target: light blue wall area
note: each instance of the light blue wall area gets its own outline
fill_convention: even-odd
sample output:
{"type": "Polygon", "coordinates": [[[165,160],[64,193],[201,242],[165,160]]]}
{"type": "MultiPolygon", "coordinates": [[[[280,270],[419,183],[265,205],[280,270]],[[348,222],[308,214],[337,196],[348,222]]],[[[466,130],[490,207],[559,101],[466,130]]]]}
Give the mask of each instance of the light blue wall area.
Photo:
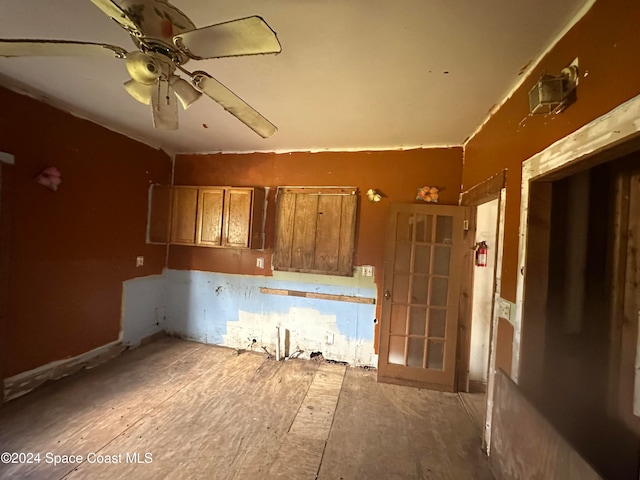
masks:
{"type": "Polygon", "coordinates": [[[335,318],[335,325],[342,344],[326,346],[323,351],[334,351],[334,356],[352,363],[371,363],[374,329],[375,305],[358,303],[266,294],[260,293],[260,287],[372,298],[376,298],[376,287],[370,277],[338,277],[300,274],[278,273],[273,277],[247,276],[195,271],[167,270],[167,276],[166,320],[163,326],[170,332],[191,339],[208,343],[241,347],[247,347],[251,336],[266,345],[272,345],[275,325],[279,325],[296,316],[295,329],[296,339],[304,350],[322,348],[326,342],[325,331],[321,326],[305,322],[304,313],[309,312],[309,322],[317,322],[319,318],[335,318]],[[228,333],[229,322],[235,327],[244,325],[243,329],[235,328],[233,340],[228,333]],[[248,324],[246,318],[253,319],[248,324]],[[247,345],[238,344],[246,341],[247,345]]]}
{"type": "Polygon", "coordinates": [[[137,278],[123,282],[122,315],[122,341],[124,345],[133,346],[139,345],[142,339],[161,331],[163,327],[163,320],[165,309],[167,284],[165,274],[137,278]]]}

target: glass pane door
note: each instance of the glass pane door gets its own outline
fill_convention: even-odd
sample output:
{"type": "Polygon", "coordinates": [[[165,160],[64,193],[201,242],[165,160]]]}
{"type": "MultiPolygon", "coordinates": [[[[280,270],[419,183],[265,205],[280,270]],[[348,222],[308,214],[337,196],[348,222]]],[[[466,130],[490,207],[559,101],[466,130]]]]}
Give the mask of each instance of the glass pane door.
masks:
{"type": "Polygon", "coordinates": [[[451,207],[412,205],[392,205],[387,234],[387,250],[385,256],[385,303],[383,307],[383,323],[380,365],[383,375],[390,371],[399,377],[438,383],[444,381],[445,376],[453,379],[457,326],[459,278],[460,274],[457,260],[461,258],[462,218],[462,207],[451,207]]]}

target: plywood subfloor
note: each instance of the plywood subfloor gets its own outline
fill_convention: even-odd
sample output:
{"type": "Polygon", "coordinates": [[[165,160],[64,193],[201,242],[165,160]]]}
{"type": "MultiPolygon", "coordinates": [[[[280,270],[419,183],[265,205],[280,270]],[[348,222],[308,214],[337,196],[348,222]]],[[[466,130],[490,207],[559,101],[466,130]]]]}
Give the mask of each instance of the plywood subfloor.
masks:
{"type": "Polygon", "coordinates": [[[107,364],[48,385],[0,407],[0,446],[2,451],[41,454],[27,459],[33,463],[0,463],[0,478],[75,479],[129,478],[144,479],[315,479],[493,479],[480,448],[480,440],[457,395],[375,383],[375,372],[302,360],[275,362],[258,353],[237,354],[232,350],[167,338],[125,354],[107,364]]]}
{"type": "Polygon", "coordinates": [[[471,393],[461,392],[458,394],[478,433],[481,437],[484,426],[486,402],[486,393],[471,393]]]}

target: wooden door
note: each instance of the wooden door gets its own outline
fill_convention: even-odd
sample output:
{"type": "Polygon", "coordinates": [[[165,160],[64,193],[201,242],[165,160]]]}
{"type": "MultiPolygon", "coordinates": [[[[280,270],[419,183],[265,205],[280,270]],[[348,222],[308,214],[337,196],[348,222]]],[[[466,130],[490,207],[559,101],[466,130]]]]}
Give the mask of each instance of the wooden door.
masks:
{"type": "Polygon", "coordinates": [[[224,188],[200,188],[198,192],[198,225],[196,243],[197,245],[216,246],[220,246],[222,242],[223,209],[225,192],[224,188]]]}
{"type": "Polygon", "coordinates": [[[172,204],[171,239],[171,243],[178,244],[194,245],[196,238],[196,221],[197,213],[198,191],[197,187],[185,187],[180,186],[173,187],[172,204]]]}
{"type": "Polygon", "coordinates": [[[387,225],[385,253],[384,283],[378,380],[454,392],[457,329],[462,261],[464,253],[463,236],[464,207],[425,205],[391,205],[387,225]]]}
{"type": "Polygon", "coordinates": [[[350,187],[287,187],[278,189],[277,224],[276,243],[273,260],[274,270],[349,276],[353,275],[353,259],[355,236],[357,205],[357,189],[350,187]]]}
{"type": "Polygon", "coordinates": [[[225,209],[225,225],[223,243],[224,246],[233,247],[249,247],[251,223],[253,189],[249,188],[230,188],[226,190],[225,209]]]}

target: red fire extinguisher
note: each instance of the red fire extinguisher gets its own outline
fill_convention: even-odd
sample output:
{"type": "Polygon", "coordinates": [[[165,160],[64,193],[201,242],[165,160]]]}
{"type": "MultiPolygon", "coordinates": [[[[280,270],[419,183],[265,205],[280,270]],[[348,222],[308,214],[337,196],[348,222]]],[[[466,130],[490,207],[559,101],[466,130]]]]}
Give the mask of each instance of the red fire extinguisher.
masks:
{"type": "Polygon", "coordinates": [[[486,241],[480,241],[476,246],[476,266],[481,267],[487,267],[487,259],[488,247],[486,241]]]}

